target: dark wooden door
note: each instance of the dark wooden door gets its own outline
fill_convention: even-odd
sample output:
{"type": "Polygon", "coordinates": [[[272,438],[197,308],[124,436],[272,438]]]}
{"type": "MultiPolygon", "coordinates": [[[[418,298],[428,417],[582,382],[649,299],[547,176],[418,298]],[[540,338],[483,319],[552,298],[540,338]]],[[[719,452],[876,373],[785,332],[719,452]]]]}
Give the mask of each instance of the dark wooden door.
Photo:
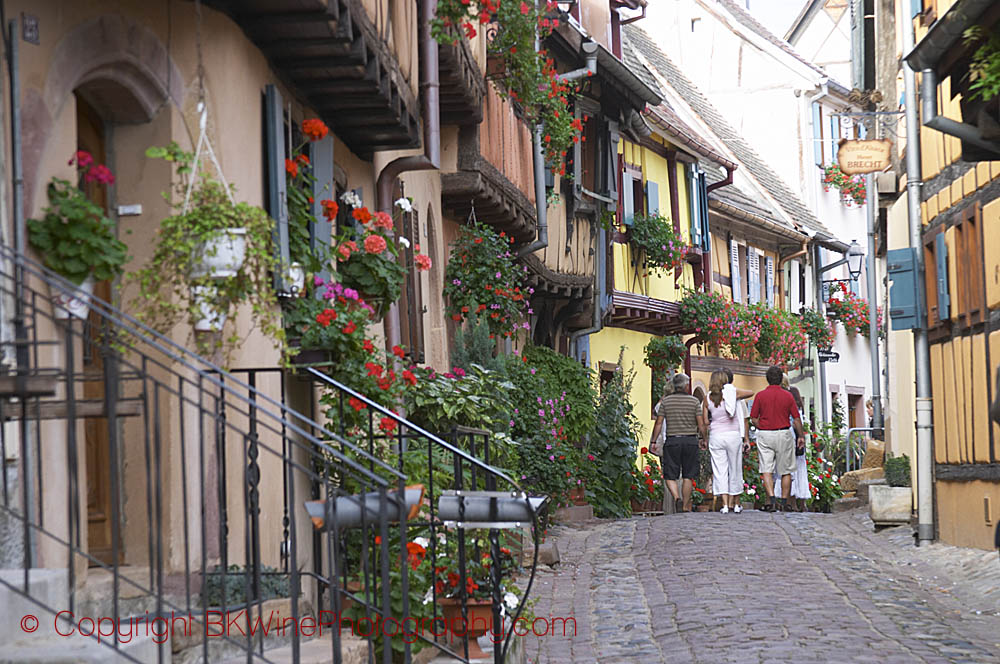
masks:
{"type": "MultiPolygon", "coordinates": [[[[107,564],[113,563],[112,530],[112,506],[109,423],[106,417],[85,419],[85,441],[88,524],[88,550],[90,555],[107,564]]],[[[100,347],[101,317],[91,312],[85,329],[82,370],[84,375],[83,391],[85,399],[104,399],[104,367],[100,347]]],[[[95,163],[106,164],[106,155],[104,122],[89,104],[77,94],[76,98],[78,150],[84,150],[92,155],[95,163]]],[[[107,210],[109,201],[107,187],[96,182],[84,183],[80,184],[91,201],[107,210]]],[[[94,294],[100,299],[110,300],[111,286],[109,280],[95,284],[94,294]]],[[[119,549],[119,562],[123,553],[119,549]]]]}

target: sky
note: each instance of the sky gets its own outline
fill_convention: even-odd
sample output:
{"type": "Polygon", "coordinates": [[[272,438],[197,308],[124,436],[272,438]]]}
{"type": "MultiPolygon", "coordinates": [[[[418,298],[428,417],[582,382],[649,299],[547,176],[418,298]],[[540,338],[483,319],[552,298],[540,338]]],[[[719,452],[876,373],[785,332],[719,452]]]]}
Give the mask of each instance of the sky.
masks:
{"type": "Polygon", "coordinates": [[[743,6],[748,7],[749,13],[779,38],[783,38],[800,11],[805,4],[806,0],[734,0],[743,6]]]}

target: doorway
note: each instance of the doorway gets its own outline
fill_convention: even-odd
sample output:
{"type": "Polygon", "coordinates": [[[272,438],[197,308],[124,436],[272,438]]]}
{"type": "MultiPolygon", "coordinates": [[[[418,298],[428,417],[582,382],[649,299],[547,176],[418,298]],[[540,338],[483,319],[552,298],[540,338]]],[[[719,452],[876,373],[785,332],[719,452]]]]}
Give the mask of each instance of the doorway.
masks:
{"type": "MultiPolygon", "coordinates": [[[[112,536],[112,506],[109,422],[106,417],[89,417],[84,420],[86,471],[88,534],[88,553],[102,563],[111,564],[122,561],[121,546],[118,552],[118,561],[113,561],[114,551],[112,536]]],[[[103,325],[101,317],[92,310],[85,325],[82,358],[83,390],[84,400],[103,400],[105,395],[104,364],[100,344],[100,335],[103,325]]],[[[77,149],[91,153],[95,163],[107,164],[105,123],[92,106],[79,94],[75,94],[76,105],[77,149]]],[[[108,212],[110,201],[107,186],[101,183],[80,181],[79,185],[90,200],[108,212]]],[[[111,281],[103,281],[95,284],[94,295],[108,302],[111,297],[111,281]]]]}

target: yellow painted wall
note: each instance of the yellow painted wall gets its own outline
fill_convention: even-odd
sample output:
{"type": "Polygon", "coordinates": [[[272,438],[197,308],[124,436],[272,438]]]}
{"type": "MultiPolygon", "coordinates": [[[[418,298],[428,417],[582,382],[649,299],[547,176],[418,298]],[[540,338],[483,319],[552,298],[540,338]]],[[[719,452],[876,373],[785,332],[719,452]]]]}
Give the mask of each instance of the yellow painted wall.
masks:
{"type": "Polygon", "coordinates": [[[606,327],[598,333],[590,336],[590,346],[591,368],[599,374],[600,362],[617,363],[621,346],[625,347],[621,365],[623,370],[635,370],[635,377],[630,394],[630,400],[633,405],[635,414],[642,427],[639,443],[644,446],[648,443],[654,423],[651,414],[651,371],[644,363],[644,348],[653,335],[620,328],[606,327]]]}
{"type": "MultiPolygon", "coordinates": [[[[693,268],[689,265],[684,265],[679,289],[675,284],[674,273],[664,274],[662,270],[644,271],[640,265],[637,271],[633,263],[634,253],[630,244],[616,243],[612,245],[615,289],[632,292],[667,301],[675,301],[681,297],[683,287],[693,287],[693,268]]],[[[623,140],[619,145],[619,150],[626,162],[641,167],[644,190],[647,181],[654,181],[658,186],[658,206],[660,215],[672,220],[669,182],[668,163],[666,159],[646,148],[623,140]]],[[[685,242],[690,242],[690,210],[686,176],[683,163],[676,163],[680,225],[681,235],[685,242]]]]}
{"type": "Polygon", "coordinates": [[[1000,518],[1000,483],[984,481],[955,482],[938,481],[936,485],[936,496],[939,532],[941,541],[952,545],[972,547],[989,550],[993,550],[993,538],[997,522],[1000,518]],[[985,498],[989,499],[989,520],[987,517],[985,498]]]}

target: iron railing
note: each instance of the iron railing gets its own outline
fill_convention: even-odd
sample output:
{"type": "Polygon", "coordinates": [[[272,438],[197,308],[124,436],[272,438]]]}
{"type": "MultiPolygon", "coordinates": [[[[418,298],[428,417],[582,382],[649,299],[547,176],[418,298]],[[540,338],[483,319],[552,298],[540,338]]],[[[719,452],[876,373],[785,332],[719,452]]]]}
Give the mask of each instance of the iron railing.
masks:
{"type": "MultiPolygon", "coordinates": [[[[144,623],[147,635],[157,634],[156,621],[172,631],[143,654],[117,630],[91,636],[130,661],[170,660],[171,649],[194,648],[204,662],[298,660],[302,643],[312,637],[328,639],[332,661],[342,663],[349,636],[342,634],[343,602],[349,599],[364,617],[410,617],[409,562],[424,564],[411,545],[418,533],[428,533],[432,581],[439,581],[437,550],[454,551],[462,582],[466,580],[466,545],[476,546],[475,532],[445,527],[434,514],[446,474],[453,490],[506,488],[516,498],[524,496],[514,481],[490,465],[487,434],[482,432],[485,462],[474,457],[478,449],[459,434],[449,443],[312,369],[300,380],[280,369],[226,371],[160,335],[97,297],[90,299],[87,319],[56,320],[48,292],[77,292],[72,284],[5,246],[0,246],[0,303],[23,292],[15,322],[0,304],[0,346],[7,361],[0,367],[0,456],[18,458],[17,482],[3,474],[0,516],[20,532],[20,559],[1,561],[0,567],[18,567],[18,579],[0,574],[1,585],[34,603],[48,619],[50,639],[73,628],[72,618],[105,616],[115,625],[144,623]],[[351,396],[367,405],[368,428],[339,431],[316,422],[315,380],[327,395],[338,395],[340,411],[351,396]],[[65,571],[65,603],[31,592],[40,567],[65,571]],[[407,521],[406,487],[415,475],[429,482],[416,519],[407,521]],[[312,500],[331,507],[334,521],[317,530],[302,506],[312,500]],[[391,419],[395,436],[382,435],[371,417],[391,419]],[[187,638],[181,645],[173,632],[178,615],[187,638]],[[355,523],[337,522],[352,506],[359,516],[355,523]],[[427,471],[414,462],[416,449],[426,457],[427,471]],[[108,581],[106,590],[93,591],[94,579],[108,581]]],[[[469,660],[469,640],[422,634],[418,637],[460,660],[469,660]]],[[[362,642],[367,661],[393,661],[392,642],[369,635],[362,642]]],[[[491,578],[494,625],[502,625],[498,568],[491,578]]],[[[493,658],[502,662],[510,642],[510,632],[493,658]]],[[[499,530],[488,534],[493,554],[499,547],[499,530]]],[[[457,593],[463,616],[467,616],[468,594],[457,593]]],[[[436,583],[431,584],[432,615],[437,618],[436,583]]],[[[403,657],[410,662],[411,644],[403,644],[403,657]]],[[[537,539],[533,512],[531,534],[537,539]]]]}

